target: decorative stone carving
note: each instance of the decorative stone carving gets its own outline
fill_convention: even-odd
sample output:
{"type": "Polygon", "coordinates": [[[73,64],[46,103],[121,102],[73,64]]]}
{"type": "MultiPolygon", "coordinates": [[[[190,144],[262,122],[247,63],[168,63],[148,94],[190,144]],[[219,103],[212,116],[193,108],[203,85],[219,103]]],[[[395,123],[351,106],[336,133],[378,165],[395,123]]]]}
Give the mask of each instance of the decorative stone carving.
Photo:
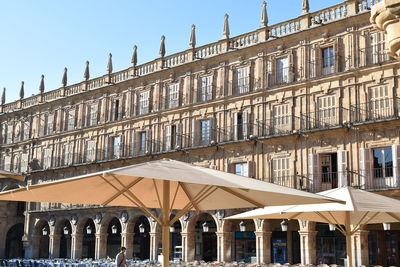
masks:
{"type": "Polygon", "coordinates": [[[56,221],[56,219],[53,215],[52,217],[50,217],[49,221],[49,225],[52,226],[54,226],[56,221]]]}
{"type": "Polygon", "coordinates": [[[72,215],[70,219],[70,221],[72,225],[76,225],[78,221],[78,217],[76,215],[72,215]]]}
{"type": "Polygon", "coordinates": [[[102,220],[102,214],[100,213],[96,213],[96,214],[94,219],[95,223],[100,224],[102,220]]]}
{"type": "Polygon", "coordinates": [[[121,219],[122,223],[126,223],[128,221],[129,217],[128,213],[125,211],[124,210],[121,214],[121,219]]]}

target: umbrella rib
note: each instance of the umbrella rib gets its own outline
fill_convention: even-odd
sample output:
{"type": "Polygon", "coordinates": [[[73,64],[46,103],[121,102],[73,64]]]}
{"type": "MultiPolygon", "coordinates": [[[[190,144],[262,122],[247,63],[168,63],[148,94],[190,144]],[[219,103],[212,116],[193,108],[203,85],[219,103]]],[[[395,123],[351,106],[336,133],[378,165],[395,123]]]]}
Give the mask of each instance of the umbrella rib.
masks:
{"type": "Polygon", "coordinates": [[[261,208],[266,206],[258,202],[235,191],[229,188],[220,186],[216,188],[218,188],[231,194],[243,200],[256,206],[261,208]]]}
{"type": "Polygon", "coordinates": [[[162,206],[160,197],[157,186],[155,182],[155,179],[152,179],[153,184],[155,189],[157,198],[159,205],[160,209],[162,209],[162,206]]]}
{"type": "Polygon", "coordinates": [[[195,196],[195,200],[189,202],[182,210],[178,212],[172,220],[170,220],[170,225],[171,225],[176,221],[184,214],[190,210],[195,205],[201,202],[202,201],[214,192],[215,192],[217,188],[214,188],[210,186],[206,186],[195,196]]]}
{"type": "MultiPolygon", "coordinates": [[[[361,223],[364,219],[370,212],[368,210],[361,218],[356,225],[355,230],[354,228],[352,234],[356,232],[360,227],[361,223]]],[[[375,217],[374,215],[372,218],[375,217]]]]}
{"type": "MultiPolygon", "coordinates": [[[[378,212],[377,212],[367,220],[364,224],[367,224],[378,215],[378,212]]],[[[358,231],[360,227],[360,224],[361,220],[357,226],[352,232],[351,230],[351,234],[353,234],[357,231],[358,231]]]]}
{"type": "MultiPolygon", "coordinates": [[[[129,190],[128,190],[122,194],[135,205],[139,208],[141,209],[148,215],[157,221],[161,225],[162,225],[161,220],[160,222],[159,218],[152,214],[136,196],[129,190]],[[128,196],[126,195],[127,193],[128,195],[128,196]]],[[[111,187],[113,187],[115,190],[120,191],[117,187],[108,181],[108,180],[101,176],[105,182],[106,181],[111,187]]],[[[123,186],[123,184],[114,176],[113,176],[120,185],[123,186]]]]}
{"type": "Polygon", "coordinates": [[[400,217],[391,212],[386,212],[388,215],[397,220],[398,220],[399,223],[400,221],[400,217]]]}
{"type": "Polygon", "coordinates": [[[329,223],[333,224],[337,224],[335,225],[337,226],[339,231],[344,235],[346,235],[346,233],[342,226],[341,226],[333,215],[329,212],[328,212],[331,216],[334,219],[335,223],[331,223],[333,222],[331,221],[324,215],[320,212],[314,212],[318,215],[324,219],[329,223]]]}
{"type": "MultiPolygon", "coordinates": [[[[179,184],[188,198],[191,203],[193,199],[185,185],[183,183],[179,182],[178,184],[179,184]]],[[[197,205],[193,204],[193,206],[196,210],[200,210],[199,209],[197,205]]]]}
{"type": "MultiPolygon", "coordinates": [[[[103,205],[107,205],[112,201],[116,199],[118,197],[123,194],[127,191],[133,186],[139,182],[144,178],[142,177],[140,177],[134,181],[127,186],[124,186],[124,188],[118,192],[113,196],[103,203],[101,204],[103,205]]],[[[106,178],[102,176],[101,176],[103,180],[106,180],[106,178]]],[[[112,175],[114,178],[116,177],[112,175]]]]}
{"type": "Polygon", "coordinates": [[[176,198],[178,193],[179,188],[179,184],[177,184],[176,188],[172,202],[170,206],[170,210],[172,210],[175,203],[176,198]]]}

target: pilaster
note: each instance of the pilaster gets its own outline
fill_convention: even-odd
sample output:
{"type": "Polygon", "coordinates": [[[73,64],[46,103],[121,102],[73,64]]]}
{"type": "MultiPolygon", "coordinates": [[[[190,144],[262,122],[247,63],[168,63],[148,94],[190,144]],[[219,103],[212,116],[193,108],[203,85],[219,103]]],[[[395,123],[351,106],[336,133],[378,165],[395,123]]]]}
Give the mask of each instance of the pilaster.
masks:
{"type": "Polygon", "coordinates": [[[267,232],[257,231],[255,232],[256,240],[256,263],[259,264],[266,264],[271,263],[271,238],[272,232],[267,232]]]}

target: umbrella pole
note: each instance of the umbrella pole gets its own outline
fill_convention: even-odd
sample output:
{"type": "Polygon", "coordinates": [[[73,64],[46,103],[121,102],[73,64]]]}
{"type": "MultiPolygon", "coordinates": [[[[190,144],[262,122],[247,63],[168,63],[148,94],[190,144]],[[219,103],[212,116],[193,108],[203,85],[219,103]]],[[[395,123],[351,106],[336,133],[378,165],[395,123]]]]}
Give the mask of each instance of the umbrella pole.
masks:
{"type": "Polygon", "coordinates": [[[351,238],[352,236],[350,226],[350,213],[351,212],[347,211],[345,221],[346,221],[345,225],[346,235],[346,242],[347,260],[347,267],[353,267],[353,259],[351,242],[351,238]]]}
{"type": "Polygon", "coordinates": [[[170,244],[170,234],[169,230],[170,222],[169,224],[170,218],[170,181],[164,180],[163,183],[163,195],[162,216],[162,249],[163,261],[162,265],[163,267],[167,267],[169,266],[170,244]]]}

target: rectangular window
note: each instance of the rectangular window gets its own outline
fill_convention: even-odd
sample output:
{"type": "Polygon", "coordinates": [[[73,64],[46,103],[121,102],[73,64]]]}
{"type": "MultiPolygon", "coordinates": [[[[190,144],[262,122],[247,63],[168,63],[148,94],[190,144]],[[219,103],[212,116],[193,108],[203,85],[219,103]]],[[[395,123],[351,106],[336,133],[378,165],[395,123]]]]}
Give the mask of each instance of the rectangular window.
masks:
{"type": "Polygon", "coordinates": [[[46,169],[51,168],[52,151],[52,149],[48,148],[46,149],[44,149],[43,162],[43,168],[46,169]]]}
{"type": "Polygon", "coordinates": [[[98,106],[97,104],[93,104],[89,106],[89,111],[88,116],[89,114],[88,122],[88,126],[92,126],[97,125],[98,108],[98,106]]]}
{"type": "Polygon", "coordinates": [[[64,165],[67,166],[72,165],[73,163],[74,143],[69,143],[64,145],[64,165]]]}
{"type": "Polygon", "coordinates": [[[206,141],[210,141],[211,139],[211,120],[204,120],[200,121],[200,139],[202,142],[206,141]]]}
{"type": "Polygon", "coordinates": [[[290,131],[291,129],[291,108],[289,104],[280,104],[282,105],[278,105],[274,106],[273,113],[273,127],[274,133],[278,133],[290,131]]]}
{"type": "Polygon", "coordinates": [[[380,32],[376,32],[371,34],[370,39],[370,44],[371,46],[369,51],[367,51],[367,57],[369,57],[370,61],[369,63],[374,64],[383,63],[381,62],[387,61],[389,57],[388,56],[385,50],[385,41],[384,34],[380,32]]]}
{"type": "Polygon", "coordinates": [[[49,135],[53,133],[54,121],[54,114],[49,114],[47,118],[46,134],[49,135]]]}
{"type": "Polygon", "coordinates": [[[177,134],[177,127],[174,123],[173,125],[167,125],[165,128],[164,149],[168,151],[169,150],[174,149],[176,148],[177,134]]]}
{"type": "Polygon", "coordinates": [[[112,105],[111,119],[114,121],[121,119],[121,111],[120,100],[118,99],[114,99],[112,105]]]}
{"type": "Polygon", "coordinates": [[[119,136],[115,136],[117,137],[113,137],[113,158],[119,158],[121,155],[120,146],[121,148],[121,137],[119,136]]]}
{"type": "Polygon", "coordinates": [[[387,148],[383,148],[373,149],[373,162],[374,174],[375,178],[382,178],[393,177],[393,163],[392,148],[390,147],[385,147],[387,148]]]}
{"type": "Polygon", "coordinates": [[[141,115],[149,113],[149,103],[150,91],[144,91],[139,94],[139,115],[141,115]]]}
{"type": "Polygon", "coordinates": [[[285,58],[281,58],[277,59],[276,63],[277,73],[277,83],[287,83],[289,80],[289,61],[288,57],[283,57],[285,58]]]}
{"type": "Polygon", "coordinates": [[[200,88],[199,92],[198,99],[199,102],[203,102],[207,101],[212,100],[212,76],[204,76],[206,77],[201,77],[200,82],[200,88]]]}
{"type": "Polygon", "coordinates": [[[7,125],[7,142],[5,143],[10,144],[13,142],[13,125],[9,124],[11,125],[7,125]]]}
{"type": "Polygon", "coordinates": [[[290,186],[290,180],[291,182],[290,175],[290,170],[289,159],[290,158],[287,157],[283,158],[279,158],[273,159],[272,166],[273,164],[272,169],[273,181],[274,183],[286,186],[290,186]]]}
{"type": "Polygon", "coordinates": [[[248,163],[236,163],[235,166],[235,174],[238,175],[248,177],[249,175],[249,171],[248,173],[249,168],[248,167],[248,163]]]}
{"type": "Polygon", "coordinates": [[[334,49],[332,45],[331,47],[327,47],[322,49],[322,54],[323,60],[322,64],[323,70],[323,74],[326,75],[331,74],[335,72],[335,62],[334,49]]]}
{"type": "Polygon", "coordinates": [[[173,84],[168,85],[167,92],[167,108],[175,108],[179,106],[179,84],[177,83],[173,84]]]}
{"type": "Polygon", "coordinates": [[[392,106],[392,102],[389,97],[389,90],[387,86],[388,85],[381,85],[383,86],[370,87],[368,91],[369,95],[369,105],[366,110],[370,113],[369,116],[370,119],[380,119],[389,117],[393,115],[394,115],[393,109],[392,106]]]}
{"type": "Polygon", "coordinates": [[[140,152],[145,152],[147,147],[146,146],[147,140],[147,136],[146,131],[143,131],[138,133],[138,148],[140,152]]]}
{"type": "Polygon", "coordinates": [[[331,95],[329,96],[325,96],[318,98],[318,112],[317,116],[318,120],[316,121],[321,125],[319,126],[329,125],[333,125],[337,123],[338,121],[336,115],[336,100],[335,95],[331,95]]]}
{"type": "Polygon", "coordinates": [[[238,68],[236,71],[236,91],[233,93],[240,94],[248,92],[249,92],[250,88],[249,69],[249,67],[241,67],[243,68],[238,68]]]}
{"type": "Polygon", "coordinates": [[[21,167],[20,171],[23,172],[27,172],[28,170],[28,153],[25,153],[21,154],[20,165],[20,169],[21,167]]]}
{"type": "Polygon", "coordinates": [[[87,161],[90,162],[95,161],[96,157],[96,141],[92,140],[91,141],[87,141],[87,161]]]}
{"type": "Polygon", "coordinates": [[[75,110],[72,109],[67,112],[67,129],[68,131],[76,129],[75,128],[75,110]]]}
{"type": "Polygon", "coordinates": [[[322,182],[322,186],[321,190],[326,190],[334,188],[337,188],[338,184],[337,177],[338,179],[338,174],[337,169],[338,165],[337,158],[337,153],[332,153],[330,154],[320,154],[320,169],[322,182]]]}
{"type": "Polygon", "coordinates": [[[11,156],[5,156],[4,159],[4,170],[9,171],[11,171],[11,156]]]}
{"type": "Polygon", "coordinates": [[[26,140],[30,138],[30,125],[29,121],[24,121],[23,124],[23,140],[26,140]]]}

